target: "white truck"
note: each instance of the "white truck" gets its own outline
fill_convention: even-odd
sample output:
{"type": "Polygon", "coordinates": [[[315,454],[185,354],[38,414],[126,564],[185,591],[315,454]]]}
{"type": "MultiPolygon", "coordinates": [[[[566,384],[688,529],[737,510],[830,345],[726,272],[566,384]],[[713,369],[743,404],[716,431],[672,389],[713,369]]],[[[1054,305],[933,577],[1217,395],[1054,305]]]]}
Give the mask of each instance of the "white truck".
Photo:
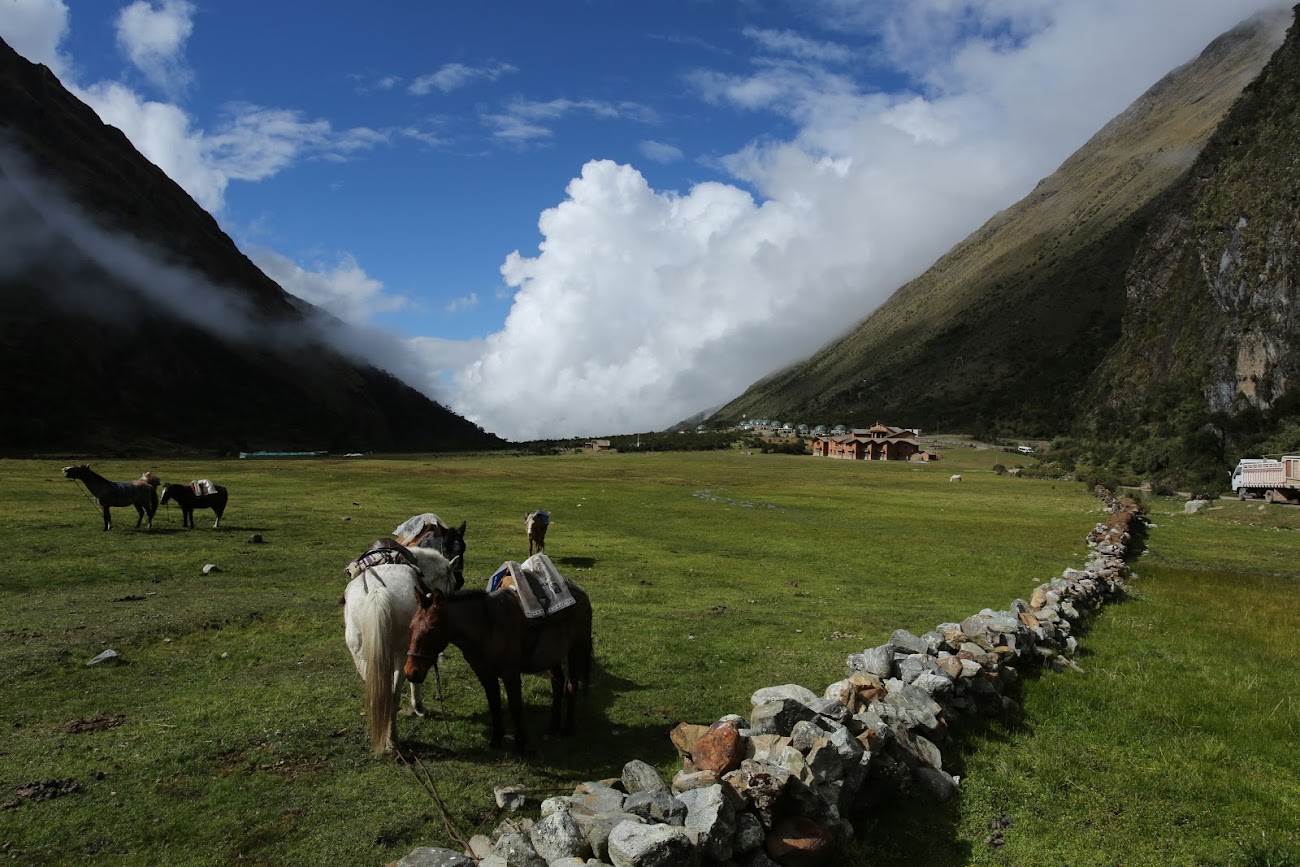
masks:
{"type": "Polygon", "coordinates": [[[1263,497],[1267,503],[1300,501],[1300,456],[1283,456],[1281,460],[1263,459],[1241,459],[1231,475],[1231,488],[1242,501],[1250,497],[1263,497]]]}

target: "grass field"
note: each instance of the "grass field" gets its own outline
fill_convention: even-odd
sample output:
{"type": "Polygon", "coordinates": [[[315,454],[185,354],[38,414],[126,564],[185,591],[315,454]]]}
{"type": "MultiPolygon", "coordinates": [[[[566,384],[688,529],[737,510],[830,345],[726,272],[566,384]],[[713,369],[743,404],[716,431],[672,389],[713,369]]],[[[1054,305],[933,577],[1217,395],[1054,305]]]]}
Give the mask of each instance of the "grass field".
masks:
{"type": "MultiPolygon", "coordinates": [[[[231,504],[220,531],[199,511],[196,530],[181,530],[178,511],[161,511],[152,531],[134,530],[134,513],[115,509],[115,529],[101,533],[98,511],[59,470],[66,461],[0,461],[0,727],[0,852],[17,863],[379,865],[417,846],[452,842],[429,798],[402,764],[367,754],[360,683],[342,640],[342,565],[410,515],[429,510],[469,526],[466,574],[471,583],[527,553],[522,517],[532,508],[552,511],[548,553],[594,600],[597,666],[575,741],[543,739],[549,686],[538,677],[525,684],[536,751],[524,759],[489,749],[482,691],[454,650],[443,670],[446,696],[430,719],[401,718],[402,741],[427,765],[460,833],[494,824],[492,787],[522,782],[537,801],[586,779],[615,776],[632,757],[674,771],[670,727],[749,710],[748,695],[758,687],[796,681],[817,691],[843,674],[844,658],[902,627],[918,632],[1012,600],[1082,559],[1098,502],[1079,485],[994,476],[999,452],[953,449],[939,465],[867,464],[743,452],[543,457],[463,456],[351,460],[91,463],[107,478],[131,479],[148,469],[170,482],[207,476],[231,488],[231,504]],[[29,784],[72,779],[72,792],[40,800],[62,788],[29,784]],[[121,654],[117,662],[85,664],[109,647],[121,654]]],[[[946,760],[963,778],[963,797],[942,806],[905,800],[853,819],[860,838],[841,855],[844,864],[1296,864],[1300,763],[1293,750],[1300,718],[1288,664],[1299,618],[1300,510],[1229,502],[1206,514],[1183,516],[1179,502],[1155,500],[1148,552],[1136,563],[1138,599],[1110,608],[1085,640],[1084,675],[1042,675],[1024,684],[1024,719],[964,733],[946,760]],[[1002,815],[1014,820],[993,849],[986,823],[1002,815]]]]}

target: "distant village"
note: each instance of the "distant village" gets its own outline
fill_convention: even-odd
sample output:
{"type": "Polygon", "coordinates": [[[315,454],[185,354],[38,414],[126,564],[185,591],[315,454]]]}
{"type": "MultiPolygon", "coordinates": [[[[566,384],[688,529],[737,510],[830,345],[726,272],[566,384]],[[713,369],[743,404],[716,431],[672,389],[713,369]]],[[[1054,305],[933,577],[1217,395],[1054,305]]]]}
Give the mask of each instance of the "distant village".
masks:
{"type": "MultiPolygon", "coordinates": [[[[814,456],[853,460],[883,460],[928,462],[939,459],[939,455],[920,446],[920,429],[892,427],[879,422],[867,428],[849,428],[844,425],[835,426],[796,424],[764,419],[754,419],[745,421],[729,429],[772,443],[795,443],[802,440],[814,456]]],[[[603,451],[613,448],[609,439],[587,441],[586,448],[593,451],[603,451]]],[[[722,432],[705,424],[700,424],[694,429],[697,434],[717,433],[722,432]]],[[[676,432],[683,434],[689,433],[688,429],[682,428],[676,432]]]]}

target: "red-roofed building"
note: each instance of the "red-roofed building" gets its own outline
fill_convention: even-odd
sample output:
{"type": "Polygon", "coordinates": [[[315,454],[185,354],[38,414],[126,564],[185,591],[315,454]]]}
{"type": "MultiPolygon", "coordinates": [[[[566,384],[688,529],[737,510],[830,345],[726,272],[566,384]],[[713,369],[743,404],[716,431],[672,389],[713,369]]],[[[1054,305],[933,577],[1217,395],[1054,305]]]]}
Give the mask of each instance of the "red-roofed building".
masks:
{"type": "Polygon", "coordinates": [[[921,451],[919,443],[919,430],[892,427],[878,422],[868,429],[854,429],[849,433],[841,436],[819,437],[813,441],[813,455],[818,456],[857,460],[910,460],[921,451]]]}

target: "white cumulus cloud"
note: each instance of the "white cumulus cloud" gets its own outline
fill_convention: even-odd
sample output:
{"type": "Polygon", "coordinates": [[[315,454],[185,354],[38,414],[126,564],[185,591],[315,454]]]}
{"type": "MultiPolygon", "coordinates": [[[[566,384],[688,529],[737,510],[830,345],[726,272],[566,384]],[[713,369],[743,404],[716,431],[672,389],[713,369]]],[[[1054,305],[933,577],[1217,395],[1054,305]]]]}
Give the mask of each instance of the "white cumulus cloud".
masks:
{"type": "Polygon", "coordinates": [[[154,86],[170,94],[178,94],[184,91],[192,79],[192,73],[184,59],[184,45],[193,30],[193,16],[196,10],[195,5],[187,0],[163,0],[157,3],[146,0],[136,0],[119,11],[116,22],[118,45],[132,62],[154,86]]]}
{"type": "MultiPolygon", "coordinates": [[[[512,253],[500,270],[516,296],[503,328],[486,339],[484,355],[453,376],[450,400],[460,414],[512,440],[658,429],[733,398],[760,377],[805,357],[861,320],[893,292],[996,212],[1024,195],[1106,122],[1171,69],[1194,58],[1212,39],[1257,9],[1283,7],[1274,0],[1189,5],[1179,0],[1067,0],[817,0],[826,30],[844,38],[811,39],[782,31],[749,31],[758,51],[748,72],[699,69],[685,78],[700,98],[722,110],[766,113],[796,123],[798,132],[787,140],[758,139],[720,160],[742,187],[710,182],[683,192],[653,189],[636,168],[607,161],[589,161],[568,187],[566,200],[540,215],[538,251],[512,253]],[[842,47],[871,40],[875,54],[859,61],[893,65],[913,86],[886,92],[864,88],[852,77],[842,47]]],[[[546,111],[511,112],[514,121],[545,131],[546,111]]]]}

